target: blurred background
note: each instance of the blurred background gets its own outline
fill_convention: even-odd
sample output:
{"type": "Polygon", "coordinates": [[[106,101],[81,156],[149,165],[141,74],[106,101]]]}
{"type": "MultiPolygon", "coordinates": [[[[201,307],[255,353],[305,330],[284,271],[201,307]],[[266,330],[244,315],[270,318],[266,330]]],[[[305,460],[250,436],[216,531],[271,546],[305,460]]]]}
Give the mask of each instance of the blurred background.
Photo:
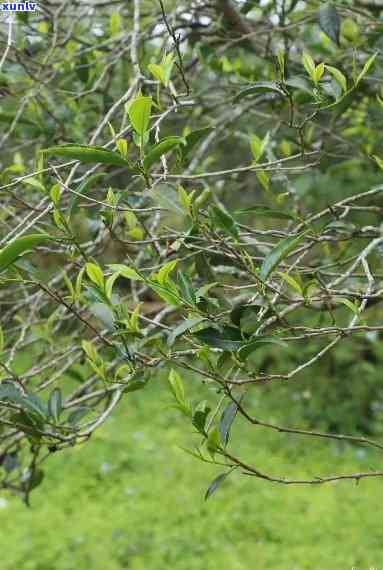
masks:
{"type": "MultiPolygon", "coordinates": [[[[238,570],[280,568],[284,570],[341,569],[378,567],[382,563],[380,502],[382,494],[381,480],[364,480],[359,483],[341,481],[319,486],[282,486],[237,475],[230,477],[208,501],[204,501],[205,490],[221,469],[198,462],[179,448],[194,443],[195,436],[185,434],[184,421],[170,408],[165,378],[158,378],[147,392],[131,396],[85,446],[53,455],[46,465],[46,479],[32,494],[30,510],[17,498],[2,494],[0,501],[1,570],[105,570],[169,570],[191,570],[228,568],[238,570]]],[[[314,476],[321,472],[332,473],[381,468],[381,458],[359,446],[352,447],[334,443],[306,442],[287,435],[274,435],[260,427],[249,433],[248,427],[237,423],[232,435],[234,444],[242,456],[270,473],[283,473],[289,476],[314,476]]],[[[281,409],[281,402],[269,402],[261,411],[272,420],[280,419],[275,409],[281,409]]],[[[285,400],[282,405],[289,408],[291,400],[285,400]]]]}

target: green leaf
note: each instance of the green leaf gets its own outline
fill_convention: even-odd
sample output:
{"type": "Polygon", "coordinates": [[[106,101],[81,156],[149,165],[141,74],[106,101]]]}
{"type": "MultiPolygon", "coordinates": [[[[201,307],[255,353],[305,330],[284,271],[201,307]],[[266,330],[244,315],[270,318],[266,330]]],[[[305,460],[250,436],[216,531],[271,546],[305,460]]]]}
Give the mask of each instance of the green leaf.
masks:
{"type": "Polygon", "coordinates": [[[145,96],[138,96],[128,107],[128,113],[130,121],[135,131],[141,136],[143,136],[147,130],[149,125],[152,105],[152,98],[145,96]]]}
{"type": "Polygon", "coordinates": [[[371,56],[366,62],[361,73],[358,76],[355,82],[356,87],[357,86],[363,78],[366,75],[373,64],[378,54],[378,52],[377,52],[371,56]]]}
{"type": "Polygon", "coordinates": [[[373,155],[373,157],[380,169],[383,170],[383,159],[382,159],[376,155],[373,155]]]}
{"type": "Polygon", "coordinates": [[[174,62],[174,56],[170,53],[163,57],[163,60],[161,64],[149,64],[148,69],[156,79],[162,83],[166,88],[169,82],[174,62]]]}
{"type": "Polygon", "coordinates": [[[165,54],[164,55],[161,64],[165,71],[165,86],[167,86],[170,80],[171,75],[174,64],[175,59],[173,53],[169,52],[171,53],[165,54]]]}
{"type": "Polygon", "coordinates": [[[282,272],[279,273],[279,274],[285,282],[289,284],[290,286],[291,287],[301,295],[303,296],[303,290],[301,286],[290,274],[282,272]]]}
{"type": "Polygon", "coordinates": [[[255,213],[262,217],[266,217],[276,219],[289,219],[293,220],[297,218],[292,212],[272,209],[272,208],[261,206],[256,206],[247,208],[234,211],[235,215],[243,215],[255,213]]]}
{"type": "Polygon", "coordinates": [[[79,58],[78,63],[78,65],[76,65],[75,71],[78,78],[81,81],[85,84],[88,82],[90,74],[90,69],[91,65],[90,60],[87,56],[86,54],[82,54],[79,58]]]}
{"type": "Polygon", "coordinates": [[[306,301],[310,301],[311,295],[312,294],[313,294],[321,288],[319,282],[315,279],[313,279],[304,285],[303,292],[306,301]]]}
{"type": "Polygon", "coordinates": [[[168,379],[171,390],[180,408],[186,415],[190,415],[190,407],[185,398],[185,394],[183,384],[180,376],[173,368],[170,372],[168,379]]]}
{"type": "Polygon", "coordinates": [[[211,410],[206,401],[204,401],[199,403],[195,410],[193,414],[192,422],[194,426],[200,433],[205,435],[205,427],[208,416],[211,410]]]}
{"type": "Polygon", "coordinates": [[[340,29],[341,25],[340,18],[338,12],[336,8],[332,3],[333,2],[328,2],[320,7],[318,14],[319,25],[322,31],[338,46],[340,45],[340,29]]]}
{"type": "Polygon", "coordinates": [[[59,146],[53,146],[43,150],[42,153],[63,157],[69,159],[77,160],[84,163],[101,163],[109,165],[128,166],[128,162],[118,153],[99,146],[95,146],[72,144],[67,144],[59,146]]]}
{"type": "Polygon", "coordinates": [[[7,383],[0,384],[0,400],[12,402],[20,406],[25,413],[31,416],[39,422],[47,419],[48,414],[48,410],[45,404],[38,396],[33,393],[28,393],[24,394],[17,388],[11,384],[7,383]]]}
{"type": "Polygon", "coordinates": [[[239,102],[241,100],[245,97],[255,94],[260,91],[271,91],[279,94],[286,97],[286,93],[281,86],[280,82],[274,81],[257,81],[252,86],[245,89],[233,98],[233,103],[239,102]]]}
{"type": "Polygon", "coordinates": [[[177,306],[181,306],[182,304],[181,300],[177,291],[176,284],[172,283],[166,286],[158,284],[150,280],[149,285],[163,300],[170,304],[177,306]]]}
{"type": "Polygon", "coordinates": [[[150,132],[148,129],[143,135],[139,135],[137,132],[133,131],[133,136],[132,136],[134,144],[138,147],[142,149],[148,144],[150,137],[150,132]]]}
{"type": "Polygon", "coordinates": [[[171,261],[167,263],[160,269],[156,275],[156,279],[160,285],[165,286],[169,285],[169,277],[171,273],[175,268],[178,263],[178,259],[171,261]]]}
{"type": "Polygon", "coordinates": [[[104,289],[105,280],[104,275],[101,269],[97,264],[93,263],[86,263],[85,268],[87,274],[90,280],[97,285],[100,289],[104,289]]]}
{"type": "Polygon", "coordinates": [[[342,304],[344,305],[351,310],[354,314],[358,315],[359,313],[359,307],[354,303],[353,302],[346,298],[339,298],[338,297],[337,302],[342,304]]]}
{"type": "Polygon", "coordinates": [[[111,308],[105,303],[98,302],[88,305],[88,309],[107,329],[111,331],[115,330],[114,321],[114,314],[111,308]]]}
{"type": "Polygon", "coordinates": [[[19,238],[2,249],[0,251],[0,272],[4,271],[22,255],[34,248],[53,238],[47,234],[31,234],[19,238]]]}
{"type": "MultiPolygon", "coordinates": [[[[312,95],[312,89],[310,83],[303,77],[297,76],[293,76],[285,81],[286,85],[295,89],[297,89],[306,93],[310,95],[312,95]]],[[[310,75],[311,77],[311,72],[310,75]]]]}
{"type": "Polygon", "coordinates": [[[328,72],[332,75],[339,84],[344,92],[346,93],[347,91],[347,80],[344,74],[338,69],[334,67],[327,65],[325,67],[328,72]]]}
{"type": "Polygon", "coordinates": [[[77,299],[79,299],[81,295],[82,286],[83,276],[85,271],[85,267],[83,267],[80,271],[76,279],[75,288],[75,294],[77,299]]]}
{"type": "Polygon", "coordinates": [[[153,200],[156,205],[158,204],[161,208],[167,209],[175,213],[180,216],[184,216],[184,211],[180,203],[179,197],[178,193],[174,187],[168,184],[164,183],[165,184],[159,184],[151,189],[151,196],[153,200]]]}
{"type": "Polygon", "coordinates": [[[313,79],[316,84],[318,84],[323,75],[325,68],[325,66],[323,62],[316,66],[313,75],[313,79]]]}
{"type": "Polygon", "coordinates": [[[178,402],[185,402],[185,394],[183,384],[180,376],[173,368],[170,372],[168,380],[172,391],[175,397],[178,402]]]}
{"type": "Polygon", "coordinates": [[[23,184],[25,184],[33,187],[40,191],[45,192],[45,187],[42,183],[41,181],[34,177],[30,177],[24,180],[23,179],[23,184]]]}
{"type": "Polygon", "coordinates": [[[209,211],[212,215],[213,221],[220,227],[235,238],[238,238],[239,234],[239,229],[238,231],[237,223],[231,215],[221,206],[213,205],[209,207],[209,211]]]}
{"type": "Polygon", "coordinates": [[[188,319],[183,322],[174,329],[172,331],[169,335],[168,340],[168,346],[172,346],[177,337],[181,335],[195,326],[205,320],[204,317],[197,317],[188,319]]]}
{"type": "Polygon", "coordinates": [[[50,197],[52,201],[55,206],[58,206],[60,200],[61,194],[61,188],[59,184],[54,184],[56,185],[53,185],[50,191],[50,197]]]}
{"type": "Polygon", "coordinates": [[[111,37],[112,36],[113,37],[119,34],[122,28],[122,19],[119,11],[115,10],[117,11],[112,12],[111,16],[110,17],[110,25],[109,23],[111,37]]]}
{"type": "Polygon", "coordinates": [[[62,397],[60,389],[58,387],[52,391],[48,403],[48,412],[50,417],[57,423],[59,422],[60,415],[62,411],[62,397]]]}
{"type": "Polygon", "coordinates": [[[220,437],[222,442],[225,446],[229,443],[230,431],[236,415],[238,410],[237,402],[230,402],[226,407],[223,412],[220,419],[219,425],[219,429],[220,437]]]}
{"type": "Polygon", "coordinates": [[[240,302],[235,306],[233,308],[230,313],[230,318],[233,323],[234,324],[239,327],[240,327],[241,323],[241,320],[244,315],[245,312],[255,311],[259,312],[260,306],[256,304],[254,305],[240,302]]]}
{"type": "Polygon", "coordinates": [[[153,76],[165,86],[166,86],[167,81],[166,80],[166,71],[163,65],[157,64],[148,64],[148,69],[153,76]]]}
{"type": "Polygon", "coordinates": [[[192,285],[188,276],[181,271],[178,271],[177,275],[177,279],[181,293],[182,298],[192,305],[195,305],[196,301],[196,297],[192,285]]]}
{"type": "Polygon", "coordinates": [[[250,144],[252,153],[255,160],[257,162],[261,159],[270,140],[270,133],[268,132],[265,137],[261,139],[256,135],[252,135],[250,139],[250,144]]]}
{"type": "Polygon", "coordinates": [[[219,431],[217,427],[213,427],[209,432],[206,444],[208,450],[212,457],[213,458],[214,458],[214,454],[220,449],[221,445],[220,436],[219,431]]]}
{"type": "Polygon", "coordinates": [[[270,177],[266,170],[257,170],[256,172],[256,176],[263,189],[267,192],[270,190],[270,177]]]}
{"type": "Polygon", "coordinates": [[[0,400],[5,401],[9,400],[16,403],[20,403],[23,397],[21,389],[7,382],[2,382],[0,385],[0,400]]]}
{"type": "Polygon", "coordinates": [[[308,75],[313,79],[313,76],[315,72],[315,63],[313,59],[309,53],[305,52],[303,52],[302,57],[302,62],[308,75]]]}
{"type": "Polygon", "coordinates": [[[141,275],[140,276],[136,270],[125,265],[119,264],[111,264],[107,266],[113,271],[118,273],[122,276],[128,279],[140,281],[145,281],[145,280],[141,275]]]}
{"type": "MultiPolygon", "coordinates": [[[[194,202],[193,207],[194,205],[194,211],[196,212],[198,211],[205,206],[205,205],[210,199],[212,195],[212,192],[210,188],[205,188],[197,197],[194,202]]],[[[191,194],[191,197],[194,192],[194,190],[191,194]]]]}
{"type": "Polygon", "coordinates": [[[83,340],[82,343],[82,348],[86,354],[89,359],[94,362],[96,362],[100,359],[97,353],[97,350],[93,343],[90,341],[83,340]]]}
{"type": "Polygon", "coordinates": [[[191,213],[190,212],[190,208],[192,203],[193,193],[188,194],[182,186],[178,186],[177,189],[179,201],[182,206],[187,214],[191,213]]]}
{"type": "Polygon", "coordinates": [[[198,143],[206,138],[208,134],[214,130],[214,127],[206,127],[193,131],[184,137],[186,142],[185,146],[182,146],[180,150],[181,154],[183,160],[189,155],[192,150],[198,143]]]}
{"type": "Polygon", "coordinates": [[[234,327],[226,326],[221,332],[212,327],[204,329],[193,334],[198,338],[198,340],[202,343],[215,348],[220,348],[227,351],[237,351],[243,344],[243,340],[240,331],[234,327]]]}
{"type": "Polygon", "coordinates": [[[72,301],[73,303],[76,299],[76,296],[74,288],[72,283],[66,274],[64,272],[63,277],[63,278],[68,289],[72,301]]]}
{"type": "Polygon", "coordinates": [[[27,393],[23,398],[21,404],[22,407],[25,412],[30,414],[40,420],[46,420],[48,416],[48,410],[45,403],[34,393],[27,393]]]}
{"type": "Polygon", "coordinates": [[[268,254],[264,260],[259,274],[261,278],[264,282],[273,271],[280,263],[284,259],[296,248],[306,235],[306,232],[305,232],[297,236],[293,236],[282,241],[268,254]]]}
{"type": "Polygon", "coordinates": [[[223,473],[219,475],[213,480],[209,486],[205,495],[205,500],[208,500],[212,495],[220,486],[228,476],[231,472],[231,469],[230,471],[223,473]]]}
{"type": "Polygon", "coordinates": [[[140,332],[140,315],[141,303],[138,303],[135,308],[130,315],[129,324],[131,331],[138,333],[140,332]]]}
{"type": "Polygon", "coordinates": [[[129,148],[129,144],[127,140],[123,138],[120,138],[116,140],[116,146],[121,156],[125,159],[127,159],[129,148]]]}
{"type": "Polygon", "coordinates": [[[161,140],[155,145],[151,149],[147,155],[146,155],[143,163],[145,171],[149,171],[150,167],[159,160],[161,156],[165,154],[174,148],[181,145],[185,145],[185,138],[176,136],[172,136],[161,140]]]}
{"type": "Polygon", "coordinates": [[[109,277],[106,281],[105,286],[105,293],[108,300],[111,301],[112,299],[113,288],[116,280],[119,278],[120,274],[119,273],[115,273],[109,277]]]}

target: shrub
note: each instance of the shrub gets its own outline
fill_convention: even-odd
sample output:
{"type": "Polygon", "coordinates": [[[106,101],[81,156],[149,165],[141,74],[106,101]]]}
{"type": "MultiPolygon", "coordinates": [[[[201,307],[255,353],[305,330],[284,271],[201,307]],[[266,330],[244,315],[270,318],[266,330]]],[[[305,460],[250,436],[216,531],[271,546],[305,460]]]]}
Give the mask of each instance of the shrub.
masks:
{"type": "Polygon", "coordinates": [[[43,480],[43,465],[49,454],[84,442],[105,422],[122,398],[156,380],[159,368],[167,370],[174,405],[198,436],[198,445],[189,452],[204,462],[222,464],[222,474],[208,487],[208,497],[232,471],[282,483],[313,483],[383,474],[375,472],[326,475],[309,480],[264,473],[262,467],[246,463],[230,447],[230,432],[238,415],[248,421],[248,429],[263,427],[306,437],[333,439],[382,447],[362,434],[374,431],[381,398],[376,364],[379,360],[382,233],[380,225],[383,159],[379,127],[382,110],[379,8],[353,3],[266,3],[218,0],[214,3],[133,1],[94,6],[67,2],[65,11],[41,6],[36,16],[23,14],[2,24],[9,40],[2,59],[2,185],[3,201],[0,261],[2,313],[0,402],[1,406],[2,486],[20,493],[28,503],[30,491],[43,480]],[[271,422],[253,407],[253,394],[266,392],[287,395],[275,400],[282,417],[297,398],[306,402],[301,428],[292,417],[290,427],[271,422]],[[183,378],[188,371],[200,388],[193,402],[183,378]]]}

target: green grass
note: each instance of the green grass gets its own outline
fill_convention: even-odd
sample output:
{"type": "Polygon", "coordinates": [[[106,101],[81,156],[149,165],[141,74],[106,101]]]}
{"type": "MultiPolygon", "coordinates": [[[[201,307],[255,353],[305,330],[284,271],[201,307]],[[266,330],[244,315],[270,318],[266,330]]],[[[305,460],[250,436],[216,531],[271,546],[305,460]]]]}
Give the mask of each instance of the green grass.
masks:
{"type": "MultiPolygon", "coordinates": [[[[169,395],[160,387],[151,386],[144,392],[126,396],[118,412],[86,446],[53,455],[46,465],[47,479],[32,495],[32,509],[27,509],[18,499],[7,496],[0,504],[1,546],[0,570],[217,570],[221,569],[348,570],[354,565],[362,569],[383,567],[381,543],[381,525],[383,518],[380,507],[383,496],[382,480],[361,481],[359,485],[347,482],[315,487],[282,486],[235,474],[205,503],[202,497],[209,483],[220,470],[200,463],[176,447],[189,444],[194,440],[175,411],[165,407],[169,395]]],[[[360,448],[347,448],[278,435],[253,428],[249,437],[248,429],[239,424],[234,433],[234,444],[246,459],[266,471],[284,475],[308,475],[379,467],[377,456],[362,453],[360,448]]]]}

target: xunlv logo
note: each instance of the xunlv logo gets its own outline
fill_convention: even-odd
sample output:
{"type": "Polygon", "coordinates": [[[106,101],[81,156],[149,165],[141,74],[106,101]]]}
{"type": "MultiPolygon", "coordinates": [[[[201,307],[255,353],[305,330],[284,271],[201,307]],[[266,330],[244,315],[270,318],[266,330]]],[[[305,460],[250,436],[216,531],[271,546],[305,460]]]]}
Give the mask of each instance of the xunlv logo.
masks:
{"type": "Polygon", "coordinates": [[[0,3],[0,11],[21,12],[36,11],[37,7],[37,4],[32,2],[22,2],[18,3],[0,3]]]}

